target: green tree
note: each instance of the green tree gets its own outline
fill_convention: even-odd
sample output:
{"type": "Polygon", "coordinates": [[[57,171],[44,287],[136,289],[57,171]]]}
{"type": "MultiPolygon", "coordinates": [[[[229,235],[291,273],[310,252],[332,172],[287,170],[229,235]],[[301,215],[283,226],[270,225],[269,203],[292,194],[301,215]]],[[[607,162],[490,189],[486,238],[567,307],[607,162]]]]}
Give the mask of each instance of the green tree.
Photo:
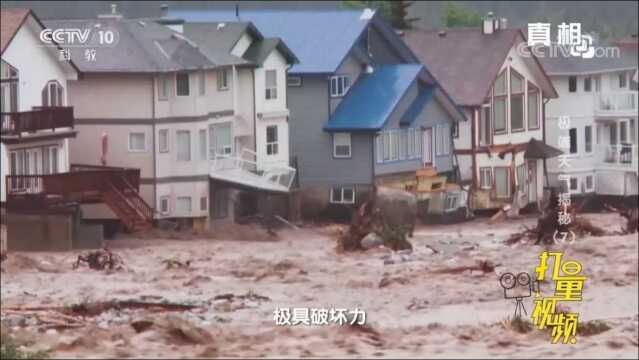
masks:
{"type": "Polygon", "coordinates": [[[446,27],[452,28],[455,27],[476,27],[481,26],[482,22],[482,16],[478,13],[473,11],[467,10],[452,3],[453,2],[448,2],[446,6],[446,10],[443,21],[446,27]]]}
{"type": "Polygon", "coordinates": [[[398,0],[396,1],[391,1],[390,7],[391,17],[391,23],[394,28],[403,30],[407,29],[412,28],[413,23],[421,19],[417,17],[408,18],[408,9],[415,1],[408,1],[398,0]]]}

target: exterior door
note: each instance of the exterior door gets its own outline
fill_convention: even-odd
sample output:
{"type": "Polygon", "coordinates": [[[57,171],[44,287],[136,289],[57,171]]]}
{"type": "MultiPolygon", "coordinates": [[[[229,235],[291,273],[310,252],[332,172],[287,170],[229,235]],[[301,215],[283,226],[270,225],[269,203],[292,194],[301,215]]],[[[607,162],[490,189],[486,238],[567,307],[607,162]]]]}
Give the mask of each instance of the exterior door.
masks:
{"type": "Polygon", "coordinates": [[[537,202],[537,160],[528,160],[528,196],[529,202],[537,202]]]}
{"type": "Polygon", "coordinates": [[[424,166],[433,166],[433,155],[432,151],[433,147],[433,133],[432,128],[426,128],[423,132],[423,142],[422,140],[423,148],[423,162],[424,166]]]}

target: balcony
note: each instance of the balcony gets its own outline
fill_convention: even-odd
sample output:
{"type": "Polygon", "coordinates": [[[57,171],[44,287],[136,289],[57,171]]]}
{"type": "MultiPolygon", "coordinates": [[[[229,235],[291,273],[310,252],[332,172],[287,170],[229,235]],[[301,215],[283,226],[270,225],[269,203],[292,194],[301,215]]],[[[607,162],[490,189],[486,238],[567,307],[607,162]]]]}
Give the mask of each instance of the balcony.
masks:
{"type": "Polygon", "coordinates": [[[619,115],[624,116],[624,115],[637,117],[638,107],[638,91],[626,91],[624,92],[605,92],[597,94],[595,111],[597,116],[615,116],[619,115]]]}
{"type": "Polygon", "coordinates": [[[33,107],[31,111],[15,112],[4,112],[0,113],[1,126],[0,133],[2,137],[22,137],[23,135],[36,132],[42,130],[51,130],[53,133],[56,129],[63,128],[74,128],[74,120],[73,107],[33,107]]]}
{"type": "Polygon", "coordinates": [[[619,145],[604,145],[599,147],[597,152],[599,165],[604,168],[633,171],[636,171],[639,164],[638,157],[637,146],[632,144],[623,144],[619,145]]]}
{"type": "Polygon", "coordinates": [[[261,164],[264,166],[259,166],[255,160],[246,159],[249,157],[255,158],[255,153],[247,149],[243,149],[240,156],[216,155],[211,163],[210,176],[213,179],[245,187],[272,192],[283,192],[285,193],[289,191],[295,177],[296,170],[292,167],[273,164],[261,164]],[[257,170],[263,167],[263,171],[257,170]]]}

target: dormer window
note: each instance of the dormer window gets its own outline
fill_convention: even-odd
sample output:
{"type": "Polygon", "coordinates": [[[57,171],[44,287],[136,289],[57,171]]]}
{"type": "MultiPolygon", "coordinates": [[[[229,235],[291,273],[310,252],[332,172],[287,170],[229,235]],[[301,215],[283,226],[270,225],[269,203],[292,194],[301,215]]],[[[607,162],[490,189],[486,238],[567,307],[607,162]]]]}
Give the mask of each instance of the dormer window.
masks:
{"type": "Polygon", "coordinates": [[[277,76],[276,70],[265,70],[265,96],[266,100],[275,99],[277,98],[277,76]]]}
{"type": "Polygon", "coordinates": [[[340,75],[336,76],[332,76],[330,79],[330,97],[341,97],[345,95],[351,85],[350,78],[348,75],[340,75]]]}
{"type": "Polygon", "coordinates": [[[64,90],[58,81],[54,80],[48,82],[45,86],[42,91],[42,106],[46,107],[61,106],[63,105],[64,94],[64,90]]]}

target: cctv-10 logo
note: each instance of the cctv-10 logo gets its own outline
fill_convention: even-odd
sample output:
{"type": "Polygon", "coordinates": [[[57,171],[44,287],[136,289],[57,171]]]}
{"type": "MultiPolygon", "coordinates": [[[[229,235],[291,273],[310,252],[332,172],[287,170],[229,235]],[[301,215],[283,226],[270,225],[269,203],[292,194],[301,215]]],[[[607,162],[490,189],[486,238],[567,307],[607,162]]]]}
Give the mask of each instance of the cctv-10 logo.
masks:
{"type": "Polygon", "coordinates": [[[87,46],[95,47],[98,46],[113,46],[117,44],[119,40],[119,33],[114,29],[103,29],[92,31],[92,29],[66,28],[54,29],[46,28],[40,32],[40,39],[42,43],[48,46],[53,46],[58,45],[67,47],[72,46],[80,47],[87,46]]]}

